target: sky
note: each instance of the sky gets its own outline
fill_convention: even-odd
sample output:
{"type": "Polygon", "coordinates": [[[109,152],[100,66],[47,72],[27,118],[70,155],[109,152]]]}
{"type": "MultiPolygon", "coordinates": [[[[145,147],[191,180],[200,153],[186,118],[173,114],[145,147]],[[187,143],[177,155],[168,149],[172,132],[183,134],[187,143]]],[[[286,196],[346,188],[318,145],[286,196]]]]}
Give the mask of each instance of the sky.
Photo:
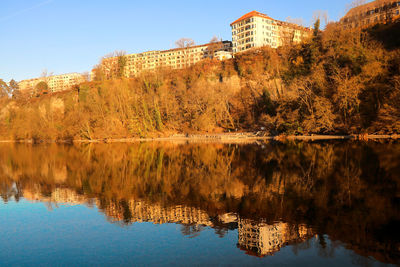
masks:
{"type": "Polygon", "coordinates": [[[289,17],[303,19],[305,26],[311,26],[315,10],[322,10],[328,13],[330,20],[338,20],[342,16],[351,0],[300,0],[273,1],[269,0],[233,0],[229,1],[217,0],[188,1],[170,0],[139,1],[135,0],[0,0],[0,79],[7,81],[14,79],[18,81],[38,77],[45,71],[56,74],[90,71],[99,61],[102,56],[117,50],[123,50],[129,54],[152,50],[163,50],[174,48],[175,41],[183,37],[192,38],[198,44],[207,43],[214,35],[226,40],[231,40],[230,23],[248,12],[255,10],[266,14],[275,19],[285,20],[289,17]]]}

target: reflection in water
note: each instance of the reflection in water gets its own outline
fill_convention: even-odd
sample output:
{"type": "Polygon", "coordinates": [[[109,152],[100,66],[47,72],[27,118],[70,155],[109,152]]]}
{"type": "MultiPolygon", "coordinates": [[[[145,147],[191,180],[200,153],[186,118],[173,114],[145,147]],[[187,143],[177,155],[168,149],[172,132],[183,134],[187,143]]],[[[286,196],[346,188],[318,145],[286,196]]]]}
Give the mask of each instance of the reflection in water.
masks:
{"type": "Polygon", "coordinates": [[[248,254],[252,254],[258,256],[272,255],[281,249],[281,247],[291,244],[301,243],[314,236],[312,230],[303,225],[291,225],[281,222],[269,225],[265,223],[253,223],[248,220],[239,220],[238,227],[239,239],[238,246],[242,249],[248,252],[248,254]]]}
{"type": "Polygon", "coordinates": [[[193,144],[151,143],[133,144],[63,146],[49,145],[37,146],[0,144],[0,194],[4,202],[11,200],[19,201],[21,197],[34,202],[45,202],[51,208],[60,204],[96,206],[109,221],[123,226],[138,222],[152,222],[156,224],[177,223],[182,225],[182,234],[195,238],[205,227],[212,227],[221,238],[230,230],[237,229],[238,233],[237,246],[248,254],[262,257],[273,254],[288,245],[300,247],[315,236],[324,254],[332,253],[326,245],[326,235],[334,242],[340,242],[361,256],[371,256],[379,261],[387,263],[399,263],[400,240],[397,229],[399,225],[400,175],[400,145],[396,143],[388,144],[363,144],[348,142],[314,144],[302,143],[249,145],[193,144]]]}

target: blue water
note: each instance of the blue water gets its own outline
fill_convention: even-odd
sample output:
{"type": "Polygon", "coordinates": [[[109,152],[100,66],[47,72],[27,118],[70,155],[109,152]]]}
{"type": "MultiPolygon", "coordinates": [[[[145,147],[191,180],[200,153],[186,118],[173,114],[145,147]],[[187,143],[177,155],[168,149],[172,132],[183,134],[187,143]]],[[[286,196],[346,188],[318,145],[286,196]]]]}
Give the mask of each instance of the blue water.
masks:
{"type": "Polygon", "coordinates": [[[364,258],[345,248],[340,244],[333,244],[328,238],[327,251],[331,250],[334,245],[334,253],[322,252],[315,237],[307,241],[303,248],[297,248],[297,253],[292,246],[285,247],[273,256],[260,258],[247,255],[236,247],[238,236],[237,230],[231,230],[222,238],[218,237],[211,228],[206,228],[196,237],[192,238],[182,235],[179,224],[170,224],[156,225],[152,223],[135,223],[129,226],[121,226],[117,224],[108,222],[102,214],[98,212],[97,208],[90,208],[82,205],[72,206],[62,205],[52,209],[42,203],[32,203],[22,200],[17,203],[13,201],[0,204],[0,262],[2,266],[132,266],[157,265],[186,266],[191,265],[202,266],[207,265],[230,266],[257,265],[280,266],[361,266],[384,266],[369,258],[364,258]]]}
{"type": "Polygon", "coordinates": [[[400,191],[400,144],[396,142],[378,143],[336,142],[310,143],[265,143],[261,145],[187,144],[163,143],[66,145],[38,145],[0,144],[0,266],[267,266],[400,266],[400,191]]]}

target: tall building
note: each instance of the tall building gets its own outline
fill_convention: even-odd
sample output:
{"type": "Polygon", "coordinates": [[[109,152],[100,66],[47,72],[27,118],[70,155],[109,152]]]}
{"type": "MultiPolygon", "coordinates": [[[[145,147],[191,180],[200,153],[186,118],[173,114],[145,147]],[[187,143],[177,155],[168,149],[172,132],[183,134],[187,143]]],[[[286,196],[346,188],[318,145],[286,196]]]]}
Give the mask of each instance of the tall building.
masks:
{"type": "Polygon", "coordinates": [[[276,20],[266,15],[256,11],[249,12],[232,23],[231,22],[232,34],[233,52],[235,53],[244,51],[256,47],[269,46],[273,48],[276,48],[286,43],[299,43],[303,40],[310,37],[312,35],[312,31],[310,28],[306,28],[296,24],[276,20]]]}
{"type": "Polygon", "coordinates": [[[22,92],[34,92],[36,85],[41,82],[46,82],[48,86],[50,92],[57,92],[66,90],[70,89],[75,85],[79,84],[86,81],[84,75],[77,73],[71,73],[67,74],[56,75],[47,77],[36,78],[27,80],[23,80],[18,83],[19,89],[22,92]]]}
{"type": "Polygon", "coordinates": [[[340,21],[344,26],[346,28],[352,28],[367,27],[379,23],[388,23],[400,17],[400,1],[386,0],[378,0],[371,2],[351,9],[340,21]]]}
{"type": "Polygon", "coordinates": [[[112,57],[103,59],[99,67],[93,71],[91,75],[92,81],[96,75],[97,70],[102,74],[104,78],[109,79],[116,76],[119,74],[127,78],[134,77],[138,74],[144,71],[154,70],[160,68],[164,68],[181,69],[192,65],[206,58],[227,59],[232,58],[232,45],[230,41],[222,41],[224,42],[212,43],[184,48],[179,48],[161,51],[150,51],[137,54],[131,54],[118,57],[112,57]],[[121,62],[123,62],[121,70],[121,62]]]}

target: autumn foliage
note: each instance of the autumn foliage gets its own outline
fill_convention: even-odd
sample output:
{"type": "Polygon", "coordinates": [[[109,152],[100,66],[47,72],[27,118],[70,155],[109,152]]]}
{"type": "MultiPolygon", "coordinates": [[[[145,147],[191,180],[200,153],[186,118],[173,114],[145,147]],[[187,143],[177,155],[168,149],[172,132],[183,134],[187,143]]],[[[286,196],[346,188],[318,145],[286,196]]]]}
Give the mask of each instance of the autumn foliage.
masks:
{"type": "Polygon", "coordinates": [[[389,25],[378,25],[371,29],[343,30],[339,25],[331,24],[322,32],[316,27],[313,38],[301,44],[272,49],[267,47],[256,49],[236,55],[235,59],[220,61],[207,59],[189,68],[181,70],[161,69],[151,72],[146,72],[133,79],[120,78],[106,79],[80,85],[72,91],[30,99],[19,98],[11,100],[3,99],[0,114],[0,136],[4,139],[91,139],[160,136],[177,133],[251,131],[265,130],[268,135],[291,134],[395,134],[400,132],[400,42],[392,36],[399,36],[400,22],[389,25]]]}

